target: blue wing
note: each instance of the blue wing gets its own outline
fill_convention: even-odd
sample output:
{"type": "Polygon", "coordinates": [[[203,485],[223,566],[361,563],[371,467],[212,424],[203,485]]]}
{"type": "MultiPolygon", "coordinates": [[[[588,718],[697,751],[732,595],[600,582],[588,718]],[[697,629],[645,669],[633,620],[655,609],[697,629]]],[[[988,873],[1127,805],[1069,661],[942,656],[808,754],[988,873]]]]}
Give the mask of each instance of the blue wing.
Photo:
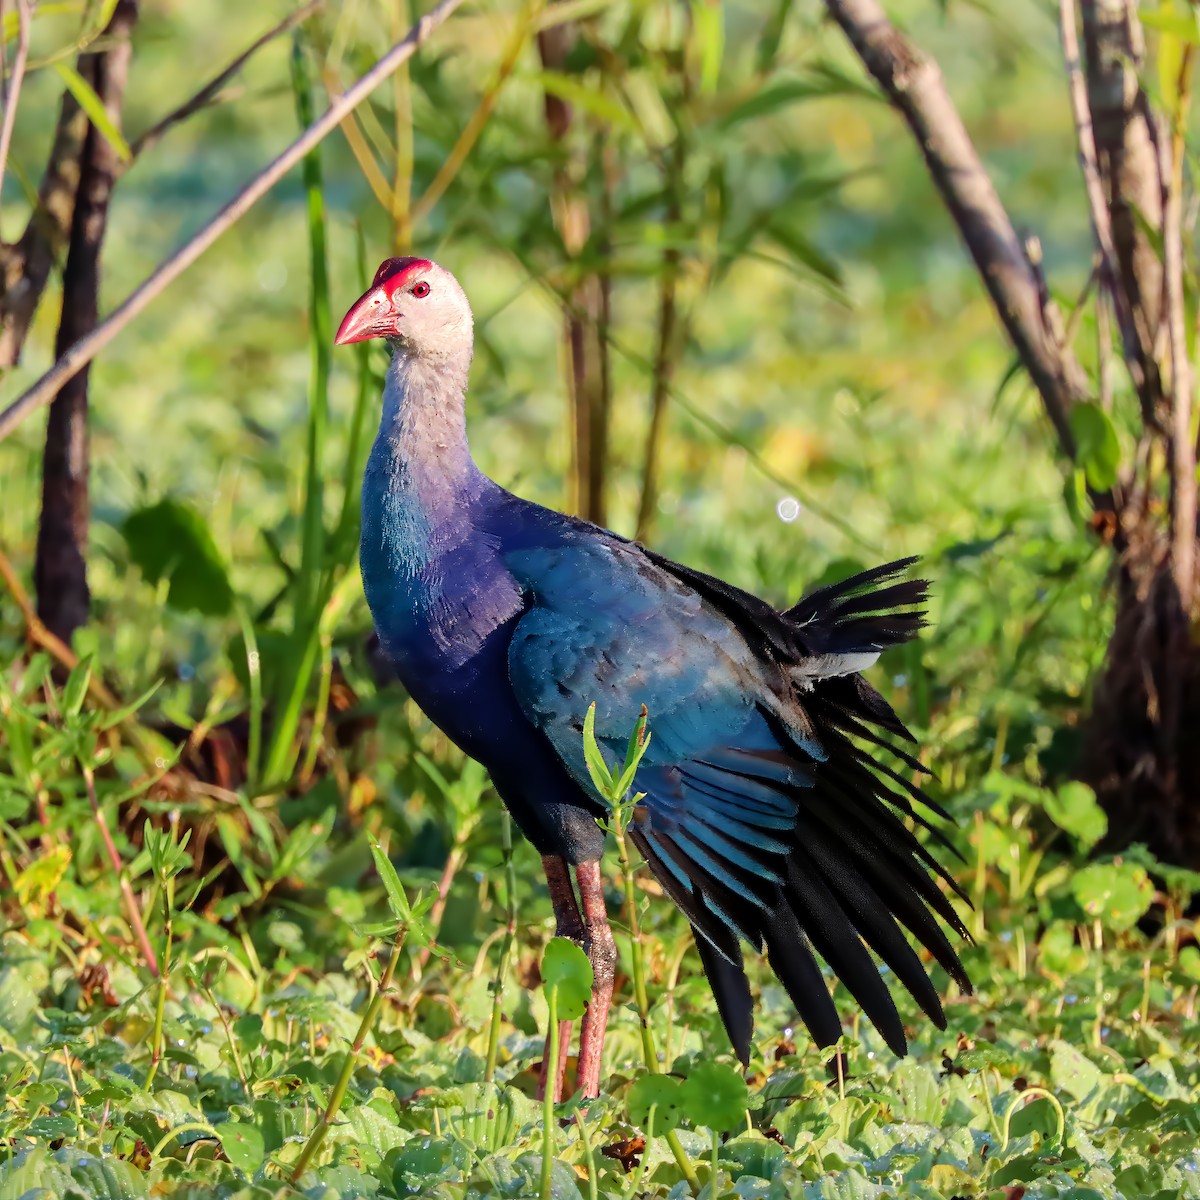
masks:
{"type": "MultiPolygon", "coordinates": [[[[912,634],[903,617],[873,620],[871,603],[852,589],[825,595],[783,616],[756,599],[587,527],[587,532],[510,554],[505,560],[531,604],[516,626],[509,652],[510,679],[520,705],[589,797],[597,798],[584,764],[582,730],[587,707],[595,702],[597,740],[617,759],[644,704],[653,737],[634,784],[646,796],[631,833],[661,884],[690,919],[727,1028],[742,1058],[749,1048],[750,1004],[739,938],[764,950],[816,1039],[826,1045],[840,1037],[840,1022],[812,952],[815,947],[837,972],[893,1048],[903,1053],[904,1035],[895,1006],[863,942],[883,957],[935,1021],[943,1020],[937,993],[897,924],[897,918],[968,988],[960,963],[929,910],[966,932],[926,868],[945,875],[888,804],[916,817],[908,795],[923,795],[868,757],[846,734],[876,740],[869,724],[905,734],[894,714],[854,670],[882,646],[912,634]]],[[[901,583],[885,593],[894,603],[901,583]]],[[[867,584],[890,576],[873,572],[867,584]]]]}

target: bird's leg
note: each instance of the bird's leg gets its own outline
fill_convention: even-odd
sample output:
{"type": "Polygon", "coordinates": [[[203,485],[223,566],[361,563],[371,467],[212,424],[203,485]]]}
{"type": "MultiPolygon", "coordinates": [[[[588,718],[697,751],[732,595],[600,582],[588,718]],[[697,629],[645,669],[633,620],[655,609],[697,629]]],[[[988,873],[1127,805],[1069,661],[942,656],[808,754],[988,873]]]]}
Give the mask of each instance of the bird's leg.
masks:
{"type": "MultiPolygon", "coordinates": [[[[545,855],[542,860],[556,923],[556,936],[564,937],[583,947],[585,939],[584,925],[571,881],[568,864],[561,855],[545,855]]],[[[554,1073],[553,1094],[556,1103],[562,1099],[563,1086],[571,1040],[572,1020],[559,1021],[558,1058],[554,1073]]],[[[550,1061],[550,1038],[547,1036],[538,1091],[538,1099],[544,1098],[549,1083],[550,1061]]]]}
{"type": "Polygon", "coordinates": [[[602,1053],[614,982],[617,953],[606,910],[599,861],[577,864],[576,871],[584,920],[584,948],[593,969],[593,983],[592,996],[582,1020],[578,1066],[577,1086],[587,1099],[599,1096],[602,1053]]]}

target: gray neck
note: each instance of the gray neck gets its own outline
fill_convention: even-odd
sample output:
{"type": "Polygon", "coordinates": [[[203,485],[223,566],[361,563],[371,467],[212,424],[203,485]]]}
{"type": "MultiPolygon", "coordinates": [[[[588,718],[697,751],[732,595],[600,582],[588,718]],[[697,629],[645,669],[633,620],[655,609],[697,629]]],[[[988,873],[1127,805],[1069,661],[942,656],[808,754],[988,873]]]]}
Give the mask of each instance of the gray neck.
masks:
{"type": "Polygon", "coordinates": [[[437,494],[457,490],[476,472],[468,447],[465,421],[465,403],[469,358],[431,358],[407,354],[403,348],[395,348],[386,378],[380,427],[375,450],[389,458],[390,474],[398,474],[434,500],[437,494]]]}

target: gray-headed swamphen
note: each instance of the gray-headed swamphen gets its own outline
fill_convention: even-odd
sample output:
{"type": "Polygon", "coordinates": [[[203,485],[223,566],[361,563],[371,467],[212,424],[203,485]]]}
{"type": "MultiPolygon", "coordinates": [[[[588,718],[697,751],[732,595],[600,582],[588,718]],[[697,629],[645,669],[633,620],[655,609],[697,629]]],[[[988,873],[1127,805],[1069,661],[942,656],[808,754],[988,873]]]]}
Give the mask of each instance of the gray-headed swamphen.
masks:
{"type": "MultiPolygon", "coordinates": [[[[585,1096],[597,1096],[616,954],[602,892],[603,807],[585,768],[582,733],[586,710],[595,701],[597,740],[616,756],[645,704],[653,733],[634,786],[646,796],[630,834],[659,883],[686,916],[734,1051],[746,1063],[754,1023],[741,943],[763,950],[818,1045],[836,1042],[842,1026],[815,955],[823,956],[897,1055],[907,1051],[903,1024],[869,949],[882,960],[940,1028],[946,1025],[939,997],[903,926],[965,990],[971,983],[937,917],[963,937],[967,933],[939,882],[959,889],[901,818],[927,825],[912,801],[945,815],[899,772],[920,764],[890,738],[912,739],[889,705],[861,674],[884,649],[915,636],[927,585],[899,577],[913,560],[889,564],[814,592],[786,611],[587,522],[520,499],[486,477],[471,459],[465,428],[465,395],[473,345],[473,317],[463,289],[447,270],[423,258],[388,258],[340,324],[338,345],[383,337],[391,347],[381,421],[363,484],[361,566],[365,591],[383,649],[414,700],[449,738],[483,765],[519,827],[541,853],[559,934],[582,944],[594,968],[594,991],[580,1033],[578,1084],[585,1096]]],[[[561,1095],[567,1039],[550,1085],[561,1095]]]]}

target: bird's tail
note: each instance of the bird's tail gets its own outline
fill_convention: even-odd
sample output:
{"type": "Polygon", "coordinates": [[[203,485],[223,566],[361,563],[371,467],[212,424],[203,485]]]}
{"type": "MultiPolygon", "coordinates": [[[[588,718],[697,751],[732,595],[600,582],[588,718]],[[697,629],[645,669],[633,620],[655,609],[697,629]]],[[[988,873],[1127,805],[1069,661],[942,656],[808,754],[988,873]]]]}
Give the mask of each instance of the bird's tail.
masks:
{"type": "MultiPolygon", "coordinates": [[[[904,825],[905,816],[929,831],[935,840],[961,860],[958,850],[923,809],[949,821],[951,816],[910,778],[931,773],[899,740],[914,745],[916,740],[885,699],[860,673],[848,671],[826,674],[811,686],[801,686],[803,709],[811,730],[826,755],[799,807],[794,849],[776,918],[764,927],[769,960],[819,1043],[832,1043],[841,1033],[824,1000],[825,984],[811,959],[813,948],[827,961],[893,1049],[902,1054],[906,1040],[892,997],[865,950],[867,946],[884,961],[938,1027],[946,1027],[939,995],[899,926],[903,926],[967,993],[971,982],[936,917],[969,941],[968,932],[940,885],[968,900],[947,870],[904,825]]],[[[927,581],[896,578],[916,561],[909,557],[815,590],[783,614],[816,661],[839,657],[849,660],[908,641],[923,628],[927,581]]],[[[799,752],[807,743],[784,731],[799,752]]]]}

